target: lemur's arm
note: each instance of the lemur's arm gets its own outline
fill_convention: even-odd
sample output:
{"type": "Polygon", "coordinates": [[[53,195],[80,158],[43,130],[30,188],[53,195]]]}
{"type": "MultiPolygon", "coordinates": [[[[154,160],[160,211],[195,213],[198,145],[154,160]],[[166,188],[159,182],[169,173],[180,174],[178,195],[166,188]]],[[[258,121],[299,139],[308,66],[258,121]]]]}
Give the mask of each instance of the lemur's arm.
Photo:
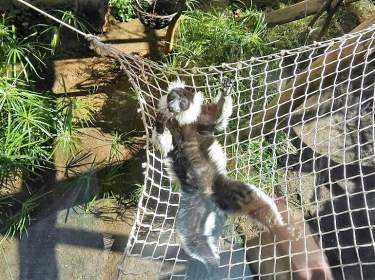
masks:
{"type": "Polygon", "coordinates": [[[223,86],[222,91],[216,98],[216,102],[215,103],[217,107],[216,117],[215,124],[215,129],[218,130],[222,130],[226,128],[228,124],[230,116],[231,116],[232,112],[232,100],[230,94],[231,91],[233,87],[233,81],[227,80],[223,82],[223,86]]]}
{"type": "Polygon", "coordinates": [[[152,131],[152,141],[158,150],[165,156],[171,151],[172,151],[174,147],[173,144],[173,138],[171,133],[168,127],[167,126],[168,120],[170,119],[170,115],[164,112],[158,112],[158,113],[155,120],[155,124],[152,131]]]}

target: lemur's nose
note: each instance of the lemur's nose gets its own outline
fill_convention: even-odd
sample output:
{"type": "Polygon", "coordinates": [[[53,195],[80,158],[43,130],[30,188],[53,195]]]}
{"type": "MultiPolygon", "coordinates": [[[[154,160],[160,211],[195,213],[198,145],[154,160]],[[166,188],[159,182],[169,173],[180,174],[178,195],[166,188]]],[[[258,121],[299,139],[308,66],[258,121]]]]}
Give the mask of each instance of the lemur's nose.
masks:
{"type": "Polygon", "coordinates": [[[168,109],[171,113],[172,112],[178,113],[180,110],[178,103],[179,102],[177,102],[173,100],[172,101],[168,103],[168,109]]]}

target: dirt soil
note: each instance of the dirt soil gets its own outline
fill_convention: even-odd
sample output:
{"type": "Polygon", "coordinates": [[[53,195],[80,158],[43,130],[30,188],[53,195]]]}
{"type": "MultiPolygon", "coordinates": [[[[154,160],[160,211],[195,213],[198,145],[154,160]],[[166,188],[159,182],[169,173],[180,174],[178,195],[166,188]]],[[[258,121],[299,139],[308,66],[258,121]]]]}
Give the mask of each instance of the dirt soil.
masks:
{"type": "MultiPolygon", "coordinates": [[[[5,242],[0,245],[0,278],[33,280],[54,279],[113,279],[125,247],[133,222],[135,211],[133,194],[143,182],[141,163],[145,160],[142,141],[143,126],[137,111],[137,99],[124,73],[120,71],[117,62],[107,58],[98,57],[88,50],[85,55],[75,55],[74,48],[84,48],[88,45],[79,41],[70,46],[68,41],[63,56],[51,62],[47,70],[50,78],[45,80],[43,87],[48,88],[56,95],[85,100],[90,106],[95,116],[94,124],[79,130],[79,152],[74,155],[68,155],[60,151],[56,153],[54,160],[54,169],[47,187],[52,191],[38,213],[33,218],[32,224],[21,238],[14,238],[5,242]],[[122,135],[121,144],[117,146],[115,156],[113,152],[113,142],[115,134],[122,135]],[[104,192],[111,192],[115,197],[99,199],[104,192]]],[[[129,53],[134,53],[157,58],[160,54],[161,41],[166,30],[155,32],[146,30],[136,19],[127,23],[115,24],[101,39],[129,53]]]]}

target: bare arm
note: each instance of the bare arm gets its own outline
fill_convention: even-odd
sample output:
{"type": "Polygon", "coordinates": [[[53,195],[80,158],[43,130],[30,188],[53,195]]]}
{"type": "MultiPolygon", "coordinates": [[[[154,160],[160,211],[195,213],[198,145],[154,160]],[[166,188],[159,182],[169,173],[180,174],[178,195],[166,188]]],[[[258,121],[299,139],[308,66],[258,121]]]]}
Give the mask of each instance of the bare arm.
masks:
{"type": "Polygon", "coordinates": [[[214,191],[213,198],[223,210],[234,213],[241,214],[245,214],[260,224],[268,229],[270,233],[276,236],[278,242],[280,242],[278,247],[281,251],[281,255],[288,256],[289,254],[292,264],[292,269],[295,279],[302,280],[334,280],[329,267],[324,255],[311,235],[308,226],[304,224],[303,217],[298,221],[293,220],[288,223],[287,210],[283,201],[281,201],[277,204],[267,195],[262,191],[254,186],[231,180],[223,179],[223,182],[218,182],[214,191]],[[283,212],[284,216],[280,213],[283,212]]]}

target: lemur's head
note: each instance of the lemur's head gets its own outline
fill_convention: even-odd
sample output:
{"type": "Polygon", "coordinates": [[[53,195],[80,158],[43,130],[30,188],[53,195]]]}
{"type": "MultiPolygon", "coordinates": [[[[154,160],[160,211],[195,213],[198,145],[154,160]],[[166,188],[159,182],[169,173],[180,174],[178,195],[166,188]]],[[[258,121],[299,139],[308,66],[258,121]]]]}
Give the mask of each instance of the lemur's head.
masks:
{"type": "Polygon", "coordinates": [[[194,99],[194,95],[189,91],[183,88],[172,88],[169,92],[167,96],[167,106],[168,110],[172,113],[179,113],[188,110],[191,105],[192,104],[194,99]]]}
{"type": "Polygon", "coordinates": [[[185,88],[185,82],[178,80],[170,83],[168,87],[168,94],[162,97],[159,104],[159,109],[166,109],[175,116],[176,119],[179,123],[181,125],[189,124],[195,122],[198,118],[201,112],[201,106],[203,102],[203,95],[199,92],[195,93],[192,91],[185,88]]]}

